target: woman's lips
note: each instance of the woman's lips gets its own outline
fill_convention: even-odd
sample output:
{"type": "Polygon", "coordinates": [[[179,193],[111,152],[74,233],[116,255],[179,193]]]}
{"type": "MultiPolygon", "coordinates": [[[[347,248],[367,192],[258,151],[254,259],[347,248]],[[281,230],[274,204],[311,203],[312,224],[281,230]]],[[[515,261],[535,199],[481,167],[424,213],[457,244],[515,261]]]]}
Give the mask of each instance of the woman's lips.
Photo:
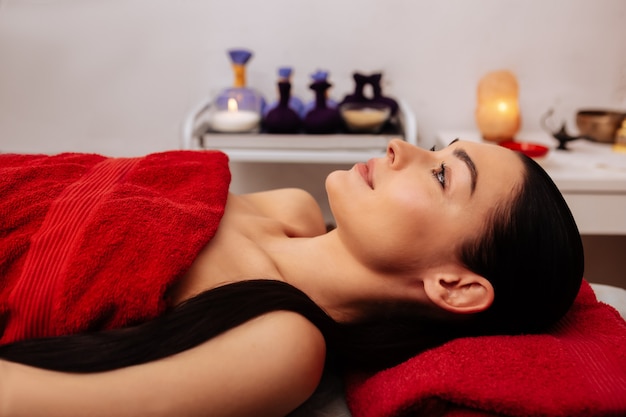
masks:
{"type": "Polygon", "coordinates": [[[369,187],[373,189],[372,179],[371,175],[372,169],[371,161],[367,161],[369,162],[367,164],[363,163],[360,163],[356,164],[356,168],[358,172],[364,180],[369,186],[369,187]]]}
{"type": "Polygon", "coordinates": [[[373,190],[374,188],[374,163],[375,159],[371,159],[367,161],[368,175],[368,183],[373,190]]]}

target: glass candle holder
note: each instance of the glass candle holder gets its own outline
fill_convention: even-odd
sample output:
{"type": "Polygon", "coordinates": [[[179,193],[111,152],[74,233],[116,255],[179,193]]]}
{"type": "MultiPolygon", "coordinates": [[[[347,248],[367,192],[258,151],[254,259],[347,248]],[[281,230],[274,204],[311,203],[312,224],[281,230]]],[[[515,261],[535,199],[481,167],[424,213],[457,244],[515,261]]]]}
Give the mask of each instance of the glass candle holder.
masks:
{"type": "Polygon", "coordinates": [[[212,113],[210,119],[210,125],[212,130],[218,132],[251,132],[259,129],[264,102],[263,96],[255,90],[246,86],[246,64],[252,56],[252,52],[242,49],[229,50],[229,55],[231,59],[234,76],[234,82],[233,87],[224,89],[216,98],[212,107],[212,113]]]}

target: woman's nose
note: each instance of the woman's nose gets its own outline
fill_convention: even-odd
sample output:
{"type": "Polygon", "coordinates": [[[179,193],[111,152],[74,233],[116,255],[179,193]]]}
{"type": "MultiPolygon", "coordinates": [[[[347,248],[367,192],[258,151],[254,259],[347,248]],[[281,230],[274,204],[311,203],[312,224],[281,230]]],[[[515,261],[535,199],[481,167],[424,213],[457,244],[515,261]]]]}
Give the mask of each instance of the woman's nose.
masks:
{"type": "Polygon", "coordinates": [[[387,149],[387,156],[389,159],[392,167],[398,169],[409,163],[424,159],[429,156],[430,152],[409,143],[401,139],[393,139],[388,142],[387,149]]]}

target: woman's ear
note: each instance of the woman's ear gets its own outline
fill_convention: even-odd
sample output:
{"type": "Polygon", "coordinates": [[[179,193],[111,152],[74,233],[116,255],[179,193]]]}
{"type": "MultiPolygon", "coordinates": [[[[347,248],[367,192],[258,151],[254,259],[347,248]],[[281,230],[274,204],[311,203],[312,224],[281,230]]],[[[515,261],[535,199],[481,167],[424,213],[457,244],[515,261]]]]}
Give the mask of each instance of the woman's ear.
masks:
{"type": "Polygon", "coordinates": [[[434,272],[424,279],[424,290],[429,299],[438,306],[448,311],[461,314],[474,313],[486,310],[492,304],[494,297],[494,290],[492,285],[487,279],[464,268],[455,266],[445,269],[440,269],[436,272],[434,272]]]}

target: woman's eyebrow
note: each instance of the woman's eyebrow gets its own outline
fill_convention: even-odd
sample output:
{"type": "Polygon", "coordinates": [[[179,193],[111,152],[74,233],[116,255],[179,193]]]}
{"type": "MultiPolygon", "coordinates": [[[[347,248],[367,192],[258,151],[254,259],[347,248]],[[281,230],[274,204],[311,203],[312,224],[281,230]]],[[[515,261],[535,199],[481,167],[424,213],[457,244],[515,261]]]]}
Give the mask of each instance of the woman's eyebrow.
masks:
{"type": "MultiPolygon", "coordinates": [[[[476,187],[478,173],[475,165],[473,161],[463,148],[457,148],[453,150],[453,155],[465,163],[470,173],[471,179],[471,196],[474,192],[476,187]]],[[[451,143],[452,145],[456,140],[451,143]]]]}

